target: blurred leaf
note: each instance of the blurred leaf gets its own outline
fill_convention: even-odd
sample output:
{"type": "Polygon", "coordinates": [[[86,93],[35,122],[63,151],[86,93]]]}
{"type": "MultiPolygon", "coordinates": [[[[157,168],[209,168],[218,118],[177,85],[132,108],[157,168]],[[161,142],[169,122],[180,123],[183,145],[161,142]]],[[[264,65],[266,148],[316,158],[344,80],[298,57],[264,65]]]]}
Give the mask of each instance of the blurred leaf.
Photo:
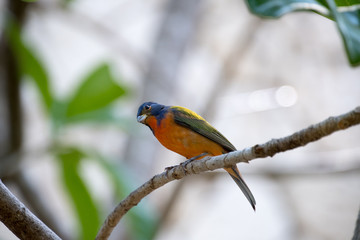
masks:
{"type": "Polygon", "coordinates": [[[62,173],[63,178],[66,188],[70,195],[76,210],[81,227],[81,239],[87,240],[88,239],[94,239],[100,226],[100,219],[96,205],[81,177],[79,174],[79,167],[80,161],[86,156],[82,152],[77,149],[73,148],[68,148],[58,153],[57,156],[61,161],[62,173]]]}
{"type": "Polygon", "coordinates": [[[49,81],[47,73],[45,68],[32,49],[23,41],[20,30],[17,24],[9,18],[7,29],[6,28],[7,37],[10,41],[11,46],[13,51],[16,56],[21,74],[28,76],[34,81],[41,95],[43,103],[49,113],[53,100],[53,98],[49,88],[49,81]]]}
{"type": "Polygon", "coordinates": [[[112,108],[107,108],[100,110],[87,114],[86,114],[76,117],[71,118],[71,122],[67,122],[70,123],[75,123],[82,122],[86,121],[86,123],[93,124],[103,124],[109,126],[109,125],[114,126],[119,128],[123,131],[128,134],[134,134],[134,125],[139,123],[134,123],[134,119],[130,118],[126,116],[119,116],[114,114],[114,109],[112,108]]]}
{"type": "Polygon", "coordinates": [[[66,6],[75,1],[76,0],[62,0],[62,3],[66,6]]]}
{"type": "Polygon", "coordinates": [[[66,102],[59,102],[53,102],[52,115],[51,113],[52,118],[53,136],[56,136],[57,131],[62,127],[64,123],[69,124],[85,123],[92,124],[104,124],[115,126],[130,134],[133,133],[134,129],[133,125],[138,123],[134,123],[134,119],[127,116],[123,116],[115,113],[115,110],[113,106],[109,106],[98,110],[87,113],[82,114],[66,119],[65,115],[66,109],[66,102]]]}
{"type": "Polygon", "coordinates": [[[97,116],[96,111],[97,111],[109,106],[112,102],[121,96],[123,96],[126,92],[125,88],[118,85],[115,81],[107,64],[103,64],[97,68],[88,76],[82,81],[82,83],[75,93],[73,97],[69,100],[67,109],[66,113],[66,117],[70,122],[72,117],[80,117],[81,114],[84,120],[86,119],[86,114],[88,114],[87,116],[97,116]]]}
{"type": "MultiPolygon", "coordinates": [[[[153,238],[157,230],[158,224],[158,220],[157,215],[146,205],[146,200],[142,200],[139,205],[131,209],[128,213],[124,218],[130,228],[133,239],[142,240],[148,240],[153,238]]],[[[133,178],[129,173],[130,171],[123,165],[120,167],[116,166],[102,156],[95,154],[91,154],[95,160],[99,163],[108,174],[112,181],[115,187],[115,191],[119,202],[124,198],[132,191],[136,188],[134,183],[133,178]]]]}
{"type": "Polygon", "coordinates": [[[98,110],[93,111],[85,113],[78,115],[76,115],[72,117],[67,120],[68,123],[75,123],[84,121],[99,122],[110,122],[115,121],[117,117],[114,114],[114,110],[111,106],[107,106],[102,108],[101,108],[98,110]]]}
{"type": "Polygon", "coordinates": [[[259,16],[264,17],[277,18],[287,13],[297,11],[312,11],[335,21],[342,37],[349,61],[353,66],[360,65],[360,23],[359,19],[360,15],[360,4],[359,0],[282,0],[246,0],[250,11],[259,16]]]}
{"type": "Polygon", "coordinates": [[[52,105],[50,117],[51,117],[52,126],[51,124],[52,137],[55,139],[59,130],[60,130],[62,126],[66,120],[65,115],[67,106],[67,102],[59,100],[55,100],[52,105]]]}

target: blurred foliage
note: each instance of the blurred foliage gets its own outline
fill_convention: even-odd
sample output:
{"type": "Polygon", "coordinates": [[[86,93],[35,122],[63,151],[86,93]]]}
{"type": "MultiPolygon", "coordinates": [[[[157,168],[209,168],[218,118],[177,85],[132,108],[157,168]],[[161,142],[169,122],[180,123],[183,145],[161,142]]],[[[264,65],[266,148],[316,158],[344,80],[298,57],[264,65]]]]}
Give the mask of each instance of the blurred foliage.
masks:
{"type": "Polygon", "coordinates": [[[113,101],[119,97],[125,95],[125,89],[117,84],[114,79],[107,64],[101,65],[83,79],[81,86],[76,90],[72,98],[70,98],[67,105],[66,118],[70,119],[73,117],[80,116],[103,108],[109,105],[113,101]]]}
{"type": "Polygon", "coordinates": [[[248,6],[251,12],[261,17],[278,18],[287,13],[297,11],[313,11],[334,21],[342,37],[346,51],[348,59],[352,66],[356,66],[360,64],[360,4],[359,0],[281,0],[247,0],[248,6]]]}
{"type": "Polygon", "coordinates": [[[63,181],[71,198],[72,198],[80,223],[82,236],[78,238],[85,239],[94,239],[97,233],[97,230],[100,224],[100,217],[98,212],[98,208],[95,203],[88,190],[79,173],[79,166],[82,160],[85,156],[82,152],[77,149],[73,148],[62,149],[62,150],[58,152],[57,156],[60,161],[61,169],[62,171],[63,181]]]}
{"type": "Polygon", "coordinates": [[[117,119],[119,123],[124,122],[114,116],[112,105],[112,102],[129,93],[129,90],[124,86],[120,86],[112,75],[109,66],[104,63],[97,67],[82,80],[80,85],[67,100],[56,101],[55,105],[52,110],[52,118],[54,123],[54,127],[57,129],[65,124],[87,122],[87,121],[98,122],[107,122],[111,121],[116,123],[117,119]]]}
{"type": "MultiPolygon", "coordinates": [[[[102,208],[91,194],[85,181],[80,172],[82,161],[95,160],[108,176],[112,183],[118,201],[129,193],[134,184],[129,170],[124,166],[119,167],[111,164],[94,149],[86,152],[78,147],[61,142],[59,132],[71,124],[82,124],[88,122],[94,122],[101,124],[115,123],[119,124],[124,123],[124,118],[114,115],[114,102],[130,94],[130,89],[119,83],[112,73],[110,67],[107,63],[100,64],[89,72],[81,81],[80,85],[66,99],[59,99],[52,93],[50,85],[51,83],[44,64],[40,61],[33,50],[23,39],[19,28],[14,21],[7,21],[6,34],[11,43],[11,47],[18,63],[21,75],[34,82],[40,96],[53,130],[51,148],[54,155],[58,160],[63,183],[72,201],[79,225],[79,239],[94,239],[99,228],[105,216],[99,214],[102,208]]],[[[157,228],[157,219],[156,214],[152,213],[149,206],[144,203],[129,213],[125,219],[129,232],[133,239],[145,240],[152,239],[157,228]]]]}

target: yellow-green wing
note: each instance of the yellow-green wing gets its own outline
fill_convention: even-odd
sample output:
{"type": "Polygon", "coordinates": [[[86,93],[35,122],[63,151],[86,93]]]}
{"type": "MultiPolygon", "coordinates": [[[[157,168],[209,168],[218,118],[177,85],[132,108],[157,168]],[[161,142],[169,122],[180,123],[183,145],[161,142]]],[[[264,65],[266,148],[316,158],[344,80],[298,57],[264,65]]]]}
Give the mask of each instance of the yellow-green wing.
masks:
{"type": "Polygon", "coordinates": [[[170,108],[174,114],[175,123],[190,129],[211,140],[219,144],[226,150],[230,152],[236,150],[236,148],[218,131],[212,126],[204,119],[200,116],[194,112],[188,109],[179,106],[175,106],[170,108]]]}

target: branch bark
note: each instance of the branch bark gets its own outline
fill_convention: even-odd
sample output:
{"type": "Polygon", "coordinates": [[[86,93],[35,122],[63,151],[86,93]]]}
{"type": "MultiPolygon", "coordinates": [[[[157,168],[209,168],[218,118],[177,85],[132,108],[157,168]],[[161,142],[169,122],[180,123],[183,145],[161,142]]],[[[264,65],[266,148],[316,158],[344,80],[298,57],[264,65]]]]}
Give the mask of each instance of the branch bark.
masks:
{"type": "Polygon", "coordinates": [[[60,238],[42,222],[25,207],[7,188],[0,179],[0,221],[4,223],[19,239],[39,239],[60,240],[60,238]]]}
{"type": "Polygon", "coordinates": [[[321,122],[317,123],[286,137],[277,139],[273,139],[263,144],[258,145],[238,151],[231,152],[223,155],[205,158],[190,163],[185,165],[183,164],[178,165],[160,174],[156,175],[137,189],[131,193],[114,208],[105,221],[96,238],[98,240],[108,239],[112,231],[121,219],[130,209],[138,204],[142,199],[153,191],[171,181],[181,179],[187,175],[198,174],[207,171],[212,171],[216,169],[227,167],[240,162],[248,162],[256,158],[260,158],[271,157],[278,153],[283,152],[306,145],[307,144],[316,141],[337,131],[346,129],[355,125],[360,124],[360,105],[357,108],[347,113],[335,117],[331,117],[321,122]]]}

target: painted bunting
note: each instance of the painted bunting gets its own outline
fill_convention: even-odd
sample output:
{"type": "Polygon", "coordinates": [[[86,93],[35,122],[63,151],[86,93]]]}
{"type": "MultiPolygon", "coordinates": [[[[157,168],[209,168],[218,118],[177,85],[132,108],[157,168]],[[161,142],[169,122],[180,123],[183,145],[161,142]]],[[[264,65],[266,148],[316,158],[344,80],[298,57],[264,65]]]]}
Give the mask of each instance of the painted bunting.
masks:
{"type": "MultiPolygon", "coordinates": [[[[175,106],[166,106],[152,102],[145,102],[139,107],[137,115],[137,121],[146,125],[149,127],[154,135],[163,146],[183,156],[188,159],[199,159],[206,156],[215,156],[237,150],[222,134],[213,127],[203,118],[194,112],[183,107],[175,106]]],[[[242,191],[250,203],[254,210],[255,210],[256,201],[241,175],[236,165],[224,168],[230,175],[242,191]]]]}

